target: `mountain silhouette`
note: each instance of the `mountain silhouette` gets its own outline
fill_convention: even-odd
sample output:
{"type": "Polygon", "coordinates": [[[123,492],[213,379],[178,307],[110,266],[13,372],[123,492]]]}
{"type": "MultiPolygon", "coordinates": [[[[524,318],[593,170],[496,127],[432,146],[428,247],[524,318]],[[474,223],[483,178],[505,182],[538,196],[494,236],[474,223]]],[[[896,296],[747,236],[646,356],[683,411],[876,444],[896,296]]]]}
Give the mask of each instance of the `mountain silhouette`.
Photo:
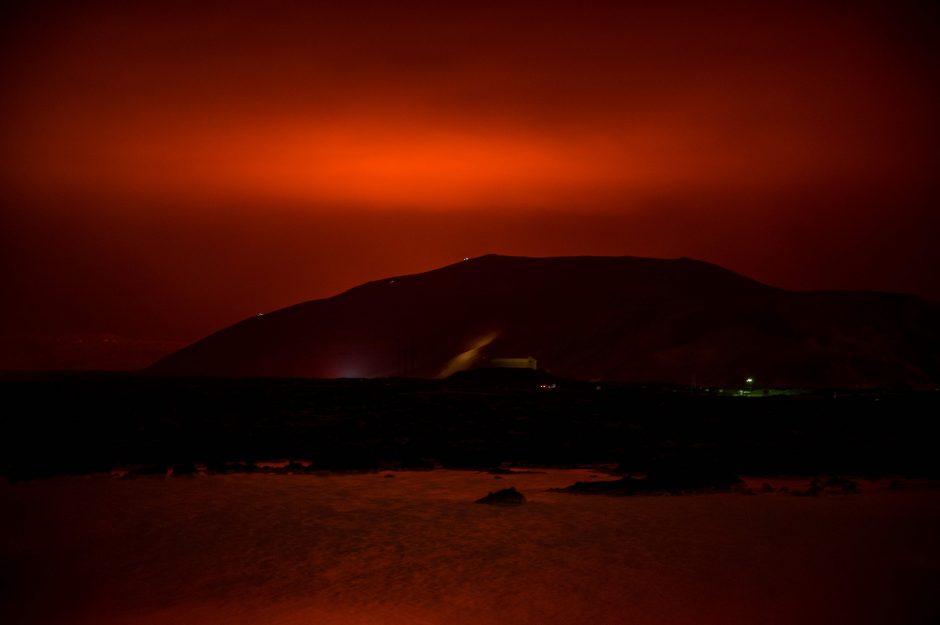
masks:
{"type": "Polygon", "coordinates": [[[712,264],[690,259],[657,259],[634,257],[562,257],[536,258],[487,255],[423,273],[372,281],[330,298],[310,301],[238,322],[157,362],[148,371],[163,375],[321,377],[444,376],[468,367],[485,366],[490,358],[535,357],[539,367],[561,377],[740,387],[746,378],[753,378],[755,387],[935,388],[940,382],[940,304],[909,295],[869,292],[829,291],[794,292],[771,287],[712,264]]]}

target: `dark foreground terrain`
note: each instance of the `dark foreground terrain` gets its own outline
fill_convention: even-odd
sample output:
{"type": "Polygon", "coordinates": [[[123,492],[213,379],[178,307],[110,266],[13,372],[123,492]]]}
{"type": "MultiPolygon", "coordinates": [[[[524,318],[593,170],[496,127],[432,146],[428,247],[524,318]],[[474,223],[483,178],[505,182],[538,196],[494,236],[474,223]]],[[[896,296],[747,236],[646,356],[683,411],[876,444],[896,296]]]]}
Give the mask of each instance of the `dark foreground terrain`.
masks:
{"type": "Polygon", "coordinates": [[[940,522],[940,491],[913,487],[897,492],[863,480],[859,495],[796,497],[781,492],[783,482],[770,478],[776,492],[749,497],[734,493],[680,497],[595,497],[556,492],[559,487],[593,478],[587,469],[542,469],[495,476],[484,471],[448,470],[304,475],[210,474],[189,479],[61,477],[0,485],[0,621],[7,625],[368,625],[507,625],[755,625],[934,625],[940,615],[940,547],[935,534],[940,522]],[[482,494],[513,486],[527,502],[520,505],[482,505],[474,503],[482,494]]]}
{"type": "Polygon", "coordinates": [[[348,380],[163,378],[107,374],[44,374],[4,377],[0,382],[4,406],[0,420],[0,473],[14,479],[101,472],[128,467],[132,473],[193,473],[196,464],[205,464],[210,472],[258,470],[254,463],[274,459],[301,460],[307,471],[450,467],[492,468],[504,464],[559,466],[608,462],[624,473],[668,472],[763,475],[774,474],[939,477],[940,463],[935,434],[940,407],[940,392],[817,392],[809,394],[739,394],[735,391],[632,386],[542,379],[348,380]]]}

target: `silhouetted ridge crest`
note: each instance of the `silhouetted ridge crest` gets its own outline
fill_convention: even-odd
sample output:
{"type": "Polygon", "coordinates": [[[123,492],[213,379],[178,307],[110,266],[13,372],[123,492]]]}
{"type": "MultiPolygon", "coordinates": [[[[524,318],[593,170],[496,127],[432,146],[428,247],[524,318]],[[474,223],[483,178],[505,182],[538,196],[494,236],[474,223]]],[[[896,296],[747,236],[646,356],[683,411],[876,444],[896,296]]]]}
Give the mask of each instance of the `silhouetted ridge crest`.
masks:
{"type": "Polygon", "coordinates": [[[938,307],[910,295],[845,292],[791,292],[774,288],[718,266],[689,258],[668,259],[588,256],[539,258],[486,255],[421,273],[375,280],[326,299],[309,301],[235,324],[162,360],[150,369],[155,373],[177,375],[356,377],[411,376],[431,377],[454,372],[455,362],[468,368],[488,357],[535,357],[540,367],[562,377],[711,385],[740,385],[747,376],[759,380],[762,386],[933,387],[938,383],[938,307]]]}

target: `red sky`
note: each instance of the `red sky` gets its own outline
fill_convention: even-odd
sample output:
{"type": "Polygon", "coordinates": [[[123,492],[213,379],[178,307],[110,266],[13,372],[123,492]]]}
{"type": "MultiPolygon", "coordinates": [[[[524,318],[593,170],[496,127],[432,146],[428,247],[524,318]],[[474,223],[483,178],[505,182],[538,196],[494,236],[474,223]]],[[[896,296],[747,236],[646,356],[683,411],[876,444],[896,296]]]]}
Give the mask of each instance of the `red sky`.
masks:
{"type": "Polygon", "coordinates": [[[249,2],[200,3],[36,2],[3,9],[0,108],[0,260],[5,278],[0,288],[0,367],[129,366],[256,312],[327,295],[380,276],[420,271],[478,254],[621,254],[701,258],[786,288],[854,288],[908,291],[940,300],[938,141],[938,30],[930,13],[900,2],[660,3],[527,3],[249,2]],[[99,350],[104,334],[123,347],[99,350]]]}

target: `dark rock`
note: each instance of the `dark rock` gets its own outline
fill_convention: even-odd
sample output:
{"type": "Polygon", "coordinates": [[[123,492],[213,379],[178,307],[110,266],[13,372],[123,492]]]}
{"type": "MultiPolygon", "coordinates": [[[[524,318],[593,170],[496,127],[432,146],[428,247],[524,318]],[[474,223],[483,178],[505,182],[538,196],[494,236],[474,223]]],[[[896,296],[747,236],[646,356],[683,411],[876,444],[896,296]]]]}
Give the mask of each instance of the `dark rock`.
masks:
{"type": "Polygon", "coordinates": [[[859,484],[854,480],[842,477],[835,476],[830,478],[826,481],[825,486],[828,489],[832,489],[840,491],[844,493],[855,493],[859,492],[859,484]]]}
{"type": "Polygon", "coordinates": [[[643,481],[643,487],[649,490],[675,493],[713,491],[726,491],[742,483],[739,476],[723,467],[709,464],[694,463],[662,466],[652,469],[643,481]]]}
{"type": "Polygon", "coordinates": [[[731,491],[737,494],[752,496],[756,495],[757,493],[747,486],[744,482],[740,482],[732,487],[731,491]]]}
{"type": "Polygon", "coordinates": [[[513,487],[489,493],[489,494],[475,501],[475,503],[496,505],[519,505],[526,502],[525,496],[513,487]]]}
{"type": "Polygon", "coordinates": [[[580,494],[601,494],[632,495],[638,493],[638,484],[641,480],[633,478],[622,478],[617,480],[594,481],[588,482],[577,482],[567,487],[552,490],[556,492],[564,492],[580,494]]]}
{"type": "Polygon", "coordinates": [[[285,467],[286,472],[294,474],[298,474],[306,472],[307,466],[302,463],[295,461],[290,461],[285,467]]]}
{"type": "Polygon", "coordinates": [[[212,463],[207,466],[207,470],[211,473],[218,473],[222,474],[231,473],[256,473],[261,471],[261,468],[253,462],[233,462],[229,463],[212,463]]]}
{"type": "Polygon", "coordinates": [[[600,494],[629,495],[666,493],[673,494],[715,492],[726,492],[735,488],[739,490],[743,483],[735,473],[712,467],[665,466],[652,471],[644,478],[625,477],[618,480],[579,482],[557,491],[584,494],[600,494]]]}
{"type": "Polygon", "coordinates": [[[277,474],[297,475],[301,474],[305,474],[309,472],[309,466],[301,462],[291,460],[286,464],[280,467],[258,467],[263,472],[269,472],[277,474]]]}
{"type": "Polygon", "coordinates": [[[156,464],[154,465],[145,465],[132,468],[129,470],[129,474],[133,476],[137,476],[166,475],[168,470],[166,466],[161,464],[156,464]]]}
{"type": "Polygon", "coordinates": [[[208,473],[213,474],[224,474],[228,472],[228,466],[223,462],[215,460],[211,460],[206,465],[206,469],[208,473]]]}
{"type": "Polygon", "coordinates": [[[191,463],[185,463],[172,466],[171,475],[175,477],[191,477],[195,475],[197,471],[195,464],[191,463]]]}
{"type": "Polygon", "coordinates": [[[819,495],[823,490],[823,488],[820,484],[818,478],[814,478],[810,483],[807,489],[798,491],[792,491],[792,494],[796,496],[809,497],[814,497],[819,495]]]}

